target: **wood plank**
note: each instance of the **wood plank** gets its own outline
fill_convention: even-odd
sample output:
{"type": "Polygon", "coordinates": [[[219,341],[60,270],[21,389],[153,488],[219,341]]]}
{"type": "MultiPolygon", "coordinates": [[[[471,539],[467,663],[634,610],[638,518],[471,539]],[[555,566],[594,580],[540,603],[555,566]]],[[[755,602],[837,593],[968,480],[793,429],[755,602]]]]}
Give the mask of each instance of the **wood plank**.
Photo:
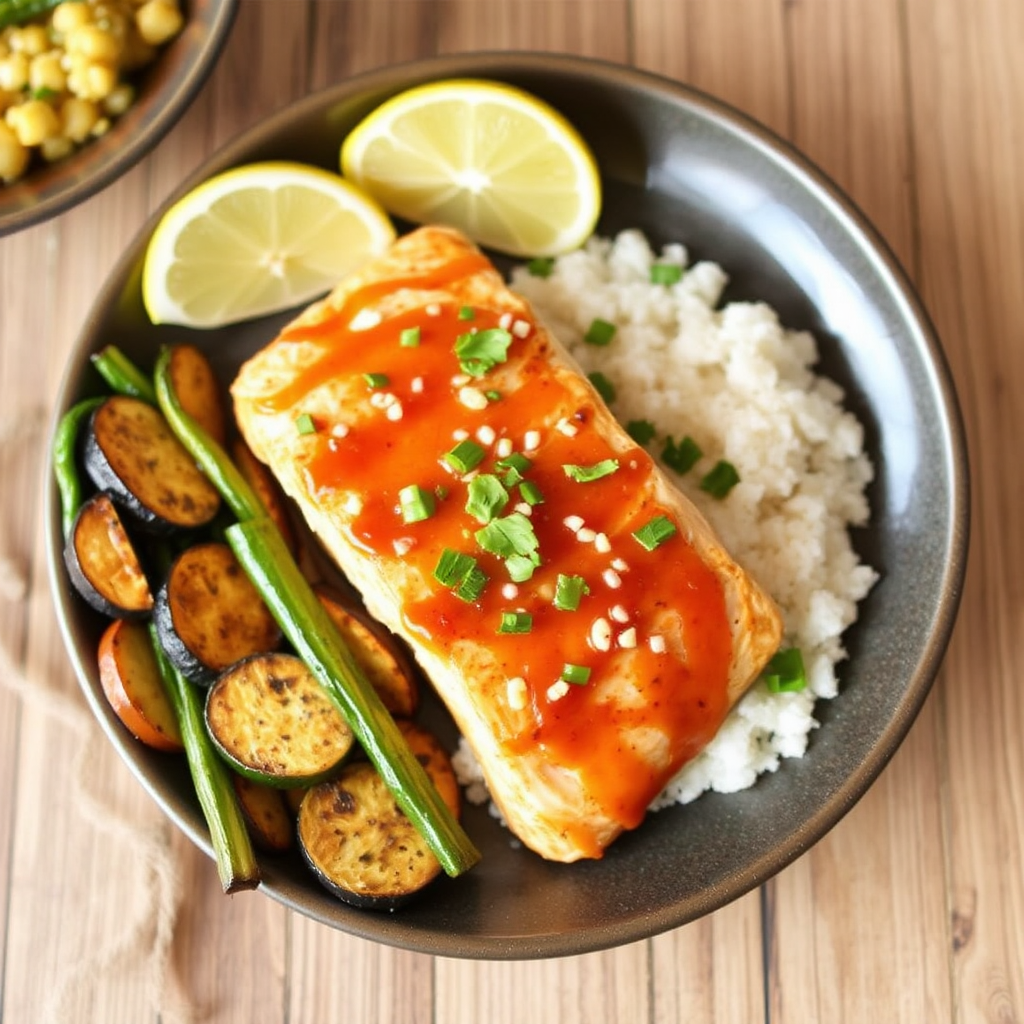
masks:
{"type": "Polygon", "coordinates": [[[674,1024],[683,1020],[691,1024],[745,1024],[762,1019],[764,1012],[763,950],[759,891],[754,891],[728,905],[717,912],[652,940],[653,992],[653,1024],[674,1024]]]}
{"type": "Polygon", "coordinates": [[[435,966],[437,996],[434,1024],[522,1024],[619,1024],[624,1021],[639,1022],[650,1020],[649,976],[649,943],[639,942],[614,950],[573,957],[540,961],[474,962],[438,959],[435,966]]]}
{"type": "Polygon", "coordinates": [[[1024,719],[1019,673],[1024,653],[1022,569],[1024,562],[1019,516],[1024,489],[1014,450],[1024,426],[1015,384],[1024,378],[1024,355],[1018,337],[1024,317],[1024,239],[1019,228],[1024,219],[1024,134],[1019,129],[1024,73],[1010,40],[1024,39],[1024,10],[1012,0],[984,0],[966,7],[949,0],[907,0],[910,82],[915,124],[923,287],[957,380],[968,433],[975,490],[972,558],[960,617],[940,692],[948,760],[949,815],[953,999],[964,1022],[1024,1017],[1024,830],[1022,826],[1024,750],[1020,740],[1024,719]]]}

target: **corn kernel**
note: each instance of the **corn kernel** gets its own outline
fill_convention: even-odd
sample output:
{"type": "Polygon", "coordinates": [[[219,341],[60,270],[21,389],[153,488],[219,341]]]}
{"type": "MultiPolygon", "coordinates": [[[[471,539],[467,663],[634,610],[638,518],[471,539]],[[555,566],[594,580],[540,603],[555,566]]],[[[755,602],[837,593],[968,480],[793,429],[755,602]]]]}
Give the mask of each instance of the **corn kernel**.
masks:
{"type": "Polygon", "coordinates": [[[51,24],[56,33],[65,34],[76,28],[91,23],[91,14],[88,4],[77,0],[69,0],[69,2],[59,4],[54,10],[51,17],[51,24]]]}
{"type": "Polygon", "coordinates": [[[137,29],[143,40],[152,45],[161,45],[179,33],[183,25],[184,19],[176,3],[171,0],[150,0],[138,8],[135,15],[137,29]]]}
{"type": "Polygon", "coordinates": [[[6,122],[0,119],[0,179],[6,184],[13,182],[22,176],[27,168],[30,157],[30,152],[28,148],[22,145],[14,131],[6,122]]]}
{"type": "Polygon", "coordinates": [[[60,119],[52,107],[43,100],[30,100],[6,111],[5,118],[9,126],[14,130],[19,142],[25,146],[39,145],[46,139],[60,134],[61,126],[60,119]]]}
{"type": "Polygon", "coordinates": [[[72,96],[65,100],[61,106],[60,111],[63,135],[77,143],[83,142],[91,133],[99,118],[99,111],[96,104],[90,100],[72,96]]]}
{"type": "Polygon", "coordinates": [[[17,92],[27,87],[29,74],[29,59],[24,53],[13,52],[0,61],[0,89],[8,91],[17,92]]]}
{"type": "Polygon", "coordinates": [[[58,51],[52,50],[37,56],[32,59],[29,70],[29,86],[33,91],[47,89],[57,93],[63,92],[66,87],[66,74],[61,66],[60,55],[58,51]]]}

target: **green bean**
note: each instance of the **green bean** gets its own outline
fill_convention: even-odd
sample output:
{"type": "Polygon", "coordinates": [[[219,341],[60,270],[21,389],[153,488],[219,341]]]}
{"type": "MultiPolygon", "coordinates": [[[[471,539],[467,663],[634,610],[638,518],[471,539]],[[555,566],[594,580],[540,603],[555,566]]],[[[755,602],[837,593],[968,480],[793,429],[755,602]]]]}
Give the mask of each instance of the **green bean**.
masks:
{"type": "Polygon", "coordinates": [[[81,425],[104,400],[97,397],[80,401],[65,413],[58,424],[54,438],[52,455],[54,474],[60,497],[63,535],[66,540],[69,536],[82,501],[82,484],[77,462],[77,446],[81,425]]]}
{"type": "Polygon", "coordinates": [[[207,732],[201,698],[196,689],[169,661],[161,645],[154,625],[150,622],[149,631],[160,674],[177,717],[187,761],[199,802],[208,826],[218,872],[224,893],[231,893],[257,887],[260,881],[260,871],[231,779],[230,770],[215,750],[207,732]]]}
{"type": "Polygon", "coordinates": [[[108,345],[90,357],[96,369],[115,393],[138,398],[156,406],[157,400],[152,382],[120,349],[113,345],[108,345]]]}

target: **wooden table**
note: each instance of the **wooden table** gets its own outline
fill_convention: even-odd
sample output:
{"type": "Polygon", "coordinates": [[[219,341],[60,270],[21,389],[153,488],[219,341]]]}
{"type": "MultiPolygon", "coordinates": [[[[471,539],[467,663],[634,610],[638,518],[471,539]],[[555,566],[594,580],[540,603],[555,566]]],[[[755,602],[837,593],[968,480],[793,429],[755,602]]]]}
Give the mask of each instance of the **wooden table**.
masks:
{"type": "Polygon", "coordinates": [[[127,1024],[194,1018],[222,1024],[586,1022],[879,1022],[913,1024],[1024,1020],[1024,580],[1024,532],[1017,523],[1024,487],[1016,445],[1024,432],[1024,404],[1014,392],[1024,373],[1024,7],[1018,0],[252,0],[245,0],[221,64],[185,118],[153,154],[108,190],[56,220],[0,241],[0,559],[5,560],[0,603],[0,753],[2,1020],[14,1024],[50,1020],[127,1024]],[[562,960],[507,963],[444,960],[383,947],[313,924],[260,895],[221,896],[212,864],[170,827],[89,719],[60,643],[46,581],[40,509],[46,421],[67,352],[109,269],[150,211],[216,146],[293,99],[364,69],[432,54],[490,48],[565,50],[656,70],[728,100],[793,141],[852,194],[904,261],[937,324],[958,384],[971,444],[975,499],[972,559],[958,626],[940,678],[911,734],[877,784],[834,831],[762,890],[677,931],[615,950],[562,960]]]}

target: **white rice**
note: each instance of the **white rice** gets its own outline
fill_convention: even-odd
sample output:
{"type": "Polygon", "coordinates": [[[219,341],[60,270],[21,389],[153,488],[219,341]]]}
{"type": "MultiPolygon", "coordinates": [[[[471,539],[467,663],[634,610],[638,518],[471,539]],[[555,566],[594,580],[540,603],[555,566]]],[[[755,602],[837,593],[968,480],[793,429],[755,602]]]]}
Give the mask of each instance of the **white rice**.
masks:
{"type": "MultiPolygon", "coordinates": [[[[559,258],[549,278],[535,277],[521,267],[512,274],[512,287],[529,299],[548,328],[572,353],[586,372],[601,371],[617,389],[611,408],[621,422],[646,419],[658,429],[649,449],[657,458],[666,438],[693,437],[705,454],[685,476],[667,467],[666,472],[706,516],[731,554],[770,592],[784,613],[785,645],[801,648],[809,686],[799,693],[772,693],[759,681],[741,700],[707,748],[681,770],[651,807],[690,802],[705,791],[732,792],[752,786],[759,774],[777,769],[782,758],[803,756],[815,723],[814,704],[837,695],[836,664],[846,657],[841,634],[856,619],[857,605],[878,577],[853,551],[847,527],[866,523],[869,513],[865,492],[873,470],[863,450],[863,430],[853,415],[842,408],[842,388],[812,371],[819,354],[811,334],[786,330],[768,305],[745,302],[718,306],[727,278],[722,268],[706,261],[689,266],[685,248],[672,244],[656,255],[641,232],[625,231],[613,240],[594,238],[584,249],[559,258]],[[698,489],[700,478],[721,458],[733,463],[741,480],[725,498],[717,501],[698,489]],[[614,340],[604,347],[584,343],[583,336],[596,317],[616,325],[614,340]],[[650,267],[657,261],[687,268],[676,285],[650,284],[650,267]]],[[[468,799],[487,800],[478,771],[463,743],[456,761],[464,780],[476,779],[468,799]]]]}

